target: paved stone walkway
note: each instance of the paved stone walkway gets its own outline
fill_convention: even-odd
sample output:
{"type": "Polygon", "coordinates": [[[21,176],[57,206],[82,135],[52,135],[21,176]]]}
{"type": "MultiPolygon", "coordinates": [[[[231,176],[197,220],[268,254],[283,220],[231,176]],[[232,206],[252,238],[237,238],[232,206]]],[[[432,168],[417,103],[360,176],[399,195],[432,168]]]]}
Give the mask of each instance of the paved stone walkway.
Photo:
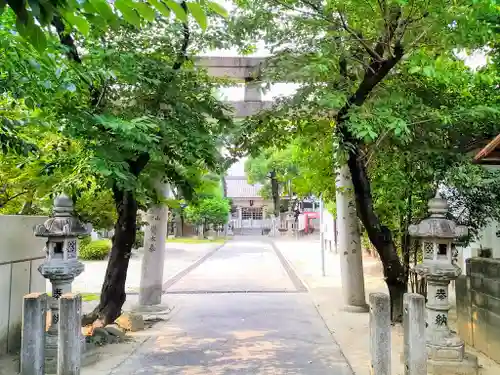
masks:
{"type": "Polygon", "coordinates": [[[188,375],[201,374],[292,374],[315,375],[354,375],[339,347],[329,332],[301,282],[287,265],[279,252],[268,242],[240,238],[228,243],[178,279],[170,281],[163,301],[176,307],[169,321],[156,324],[152,335],[130,356],[108,374],[184,374],[188,375]]]}
{"type": "MultiPolygon", "coordinates": [[[[177,243],[173,242],[166,244],[164,271],[163,276],[165,280],[169,280],[214,249],[220,246],[220,243],[199,243],[195,244],[177,243]]],[[[73,292],[100,293],[108,261],[103,261],[84,261],[85,271],[76,278],[72,285],[73,292]]],[[[126,283],[126,292],[131,294],[138,293],[139,289],[141,272],[142,252],[137,253],[133,252],[134,256],[130,259],[126,283]]],[[[50,291],[50,282],[47,282],[47,290],[50,291]]]]}

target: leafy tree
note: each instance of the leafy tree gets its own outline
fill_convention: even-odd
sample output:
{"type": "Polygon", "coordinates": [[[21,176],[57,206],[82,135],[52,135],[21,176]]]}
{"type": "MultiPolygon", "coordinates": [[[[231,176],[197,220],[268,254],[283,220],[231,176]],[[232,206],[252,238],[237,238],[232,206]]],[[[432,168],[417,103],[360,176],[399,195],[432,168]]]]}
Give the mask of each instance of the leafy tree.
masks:
{"type": "MultiPolygon", "coordinates": [[[[99,304],[93,313],[108,322],[114,320],[121,312],[121,307],[126,298],[124,286],[130,253],[135,238],[137,210],[141,201],[146,203],[158,201],[154,187],[157,180],[162,178],[180,189],[188,199],[196,188],[191,171],[198,169],[217,170],[222,159],[218,151],[219,146],[217,135],[223,133],[225,128],[232,124],[224,108],[212,95],[212,86],[209,79],[203,72],[193,70],[189,65],[183,68],[190,34],[184,29],[178,30],[183,39],[179,48],[170,38],[158,33],[156,28],[151,28],[139,33],[133,29],[107,35],[104,50],[95,45],[90,47],[89,68],[97,70],[100,66],[117,73],[112,84],[104,82],[99,105],[93,116],[72,118],[66,125],[64,131],[83,142],[92,155],[90,162],[92,167],[112,189],[117,215],[113,243],[99,304]],[[143,45],[150,45],[151,49],[143,49],[143,45]]],[[[168,28],[169,24],[161,23],[155,26],[168,28]]]]}
{"type": "MultiPolygon", "coordinates": [[[[2,94],[15,104],[31,127],[37,123],[54,134],[56,138],[69,140],[71,146],[79,149],[72,164],[64,164],[61,160],[69,161],[72,153],[63,153],[51,160],[50,153],[42,154],[53,173],[64,174],[64,178],[50,180],[54,191],[65,191],[80,199],[80,216],[94,220],[92,209],[85,211],[90,193],[103,193],[101,202],[108,207],[111,196],[116,212],[108,211],[111,217],[116,214],[114,239],[99,305],[93,315],[112,322],[120,313],[125,297],[124,285],[131,247],[134,242],[138,207],[145,207],[159,200],[153,186],[161,178],[177,187],[188,200],[196,190],[199,179],[192,176],[191,170],[218,170],[223,160],[218,151],[222,145],[220,136],[231,123],[225,109],[212,95],[213,85],[204,72],[194,70],[188,59],[187,50],[191,38],[199,34],[196,28],[191,29],[187,19],[179,23],[159,19],[139,32],[135,28],[123,26],[104,33],[91,33],[83,39],[79,34],[59,33],[59,41],[46,33],[48,53],[37,50],[17,34],[11,32],[16,25],[10,9],[1,15],[2,33],[0,65],[2,94]],[[74,36],[79,40],[84,55],[76,47],[74,36]]],[[[193,7],[183,2],[179,5],[185,12],[193,7]]],[[[97,225],[108,225],[108,218],[97,225]]],[[[38,149],[33,158],[37,158],[41,155],[38,149]]],[[[36,163],[27,163],[31,166],[36,170],[36,163]]]]}
{"type": "Polygon", "coordinates": [[[283,150],[271,149],[264,150],[258,157],[249,158],[245,164],[245,171],[249,182],[253,184],[257,182],[263,184],[263,188],[260,194],[268,195],[272,197],[274,208],[274,215],[278,218],[281,210],[280,197],[288,180],[287,176],[295,170],[294,166],[291,163],[291,156],[287,149],[283,150]],[[266,194],[269,190],[271,194],[266,194]]]}
{"type": "Polygon", "coordinates": [[[382,222],[375,209],[370,178],[366,164],[368,147],[390,134],[403,141],[411,135],[419,135],[418,121],[432,121],[436,124],[455,124],[462,114],[487,113],[476,104],[473,111],[464,111],[454,106],[443,111],[420,92],[401,90],[401,83],[415,73],[427,78],[439,78],[439,82],[455,80],[454,72],[441,70],[441,64],[455,59],[454,50],[463,46],[473,48],[485,45],[491,37],[490,26],[478,16],[486,11],[494,13],[494,5],[489,1],[477,1],[473,7],[466,1],[458,1],[451,6],[446,2],[363,0],[315,2],[307,0],[282,1],[276,0],[236,1],[241,10],[234,18],[232,25],[236,37],[243,47],[262,36],[274,53],[263,73],[263,78],[273,82],[285,81],[300,83],[301,87],[292,99],[280,101],[275,109],[250,120],[246,133],[239,147],[258,148],[265,144],[280,144],[292,134],[314,134],[318,137],[328,136],[333,144],[334,165],[347,164],[352,176],[359,217],[383,262],[385,278],[391,295],[393,320],[399,320],[402,315],[402,297],[406,289],[405,272],[389,227],[382,222]],[[422,108],[431,109],[430,113],[421,112],[422,108]],[[402,109],[405,116],[398,114],[402,109]]]}
{"type": "Polygon", "coordinates": [[[186,218],[191,224],[202,225],[205,227],[212,226],[219,226],[227,223],[230,210],[229,202],[225,198],[217,197],[212,197],[210,198],[206,197],[187,206],[185,210],[186,218]]]}
{"type": "Polygon", "coordinates": [[[221,15],[227,15],[226,10],[216,2],[210,1],[192,1],[179,3],[173,0],[151,0],[138,2],[130,0],[118,0],[111,3],[105,0],[86,0],[82,1],[70,0],[0,0],[0,16],[6,7],[11,9],[16,17],[16,28],[18,33],[40,51],[44,51],[47,46],[47,35],[51,27],[55,28],[63,45],[67,46],[73,58],[77,58],[75,44],[70,32],[77,31],[87,38],[93,29],[97,29],[102,33],[110,28],[117,29],[123,24],[128,24],[139,28],[145,24],[153,22],[159,17],[170,18],[172,13],[179,21],[186,22],[190,14],[198,23],[202,29],[207,29],[207,12],[214,12],[221,15]]]}
{"type": "Polygon", "coordinates": [[[334,175],[331,163],[332,145],[328,139],[314,139],[309,134],[290,138],[290,142],[281,149],[274,147],[266,150],[254,157],[249,158],[245,169],[250,182],[259,182],[264,184],[262,193],[267,197],[271,196],[268,177],[269,165],[275,165],[276,179],[283,189],[289,189],[299,197],[316,196],[323,195],[323,199],[327,201],[335,199],[335,189],[331,182],[334,175]]]}

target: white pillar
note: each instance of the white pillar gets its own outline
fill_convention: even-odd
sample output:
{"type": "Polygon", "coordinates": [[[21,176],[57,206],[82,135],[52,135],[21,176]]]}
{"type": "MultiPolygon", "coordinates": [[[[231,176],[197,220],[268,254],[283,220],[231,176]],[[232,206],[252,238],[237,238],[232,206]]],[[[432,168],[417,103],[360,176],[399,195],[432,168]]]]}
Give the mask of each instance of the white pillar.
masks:
{"type": "Polygon", "coordinates": [[[347,166],[342,166],[337,174],[336,185],[337,231],[338,229],[338,249],[340,261],[342,286],[345,308],[350,311],[364,312],[368,311],[368,307],[366,303],[365,294],[361,242],[358,219],[357,219],[354,193],[350,173],[347,166]]]}
{"type": "Polygon", "coordinates": [[[320,243],[322,270],[322,275],[326,277],[325,260],[325,248],[324,223],[324,203],[321,195],[320,198],[319,209],[320,219],[320,243]]]}
{"type": "MultiPolygon", "coordinates": [[[[161,302],[163,285],[163,276],[165,249],[165,244],[167,235],[168,215],[168,208],[164,205],[155,205],[149,209],[146,215],[146,220],[148,224],[145,228],[144,245],[144,252],[142,260],[141,274],[139,294],[139,306],[136,310],[148,312],[158,312],[168,310],[165,306],[161,306],[161,302]]],[[[169,188],[168,184],[160,184],[158,189],[165,198],[169,193],[169,188]]]]}
{"type": "Polygon", "coordinates": [[[240,231],[241,234],[242,228],[242,207],[239,207],[237,208],[238,212],[238,227],[240,231]]]}

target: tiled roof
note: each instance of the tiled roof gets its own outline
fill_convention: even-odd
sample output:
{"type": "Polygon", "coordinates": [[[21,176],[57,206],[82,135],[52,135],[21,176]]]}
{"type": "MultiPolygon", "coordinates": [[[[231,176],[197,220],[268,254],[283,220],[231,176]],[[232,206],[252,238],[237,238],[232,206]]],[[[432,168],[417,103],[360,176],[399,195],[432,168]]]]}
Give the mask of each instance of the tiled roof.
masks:
{"type": "Polygon", "coordinates": [[[252,184],[254,185],[248,183],[246,177],[237,177],[227,176],[225,179],[226,183],[227,193],[227,198],[256,198],[260,197],[259,192],[262,187],[262,184],[252,184]]]}

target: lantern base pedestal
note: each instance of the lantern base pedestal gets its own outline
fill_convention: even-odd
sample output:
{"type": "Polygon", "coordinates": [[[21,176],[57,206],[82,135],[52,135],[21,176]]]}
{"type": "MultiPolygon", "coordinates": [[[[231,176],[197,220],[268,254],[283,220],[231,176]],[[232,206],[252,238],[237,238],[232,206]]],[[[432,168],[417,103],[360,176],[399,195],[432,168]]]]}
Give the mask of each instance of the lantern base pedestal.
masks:
{"type": "Polygon", "coordinates": [[[427,364],[427,373],[430,375],[478,375],[478,369],[479,369],[477,357],[469,353],[465,353],[462,361],[444,360],[436,360],[428,359],[427,364]]]}
{"type": "Polygon", "coordinates": [[[427,343],[427,355],[429,360],[438,361],[451,361],[457,363],[459,363],[464,360],[465,352],[464,343],[459,341],[455,344],[449,345],[441,345],[437,344],[427,343]]]}

